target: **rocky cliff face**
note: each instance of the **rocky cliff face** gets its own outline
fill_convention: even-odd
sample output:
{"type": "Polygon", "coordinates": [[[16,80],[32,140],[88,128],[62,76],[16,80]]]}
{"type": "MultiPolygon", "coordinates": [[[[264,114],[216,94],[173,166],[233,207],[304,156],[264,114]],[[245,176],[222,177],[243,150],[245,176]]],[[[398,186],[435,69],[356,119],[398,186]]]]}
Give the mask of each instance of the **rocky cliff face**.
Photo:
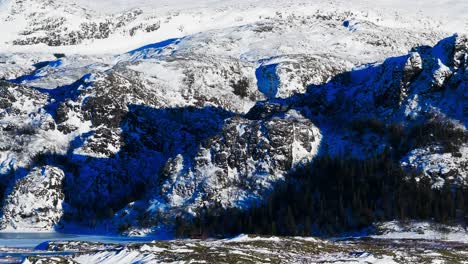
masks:
{"type": "Polygon", "coordinates": [[[48,166],[34,168],[22,178],[16,180],[12,189],[8,189],[3,208],[2,213],[1,225],[2,229],[12,231],[18,230],[27,231],[36,231],[51,230],[57,227],[63,215],[63,202],[65,197],[63,191],[64,187],[63,182],[65,176],[63,171],[59,168],[48,166]]]}
{"type": "Polygon", "coordinates": [[[183,156],[178,156],[168,162],[161,177],[167,178],[161,188],[161,196],[171,207],[190,206],[200,207],[207,203],[217,203],[225,207],[238,206],[249,206],[251,200],[261,198],[265,191],[270,190],[276,182],[283,179],[283,175],[296,166],[310,161],[317,154],[321,138],[320,131],[312,122],[293,110],[283,116],[264,120],[250,120],[238,117],[232,118],[225,123],[220,134],[208,140],[197,152],[193,161],[184,162],[183,156]]]}

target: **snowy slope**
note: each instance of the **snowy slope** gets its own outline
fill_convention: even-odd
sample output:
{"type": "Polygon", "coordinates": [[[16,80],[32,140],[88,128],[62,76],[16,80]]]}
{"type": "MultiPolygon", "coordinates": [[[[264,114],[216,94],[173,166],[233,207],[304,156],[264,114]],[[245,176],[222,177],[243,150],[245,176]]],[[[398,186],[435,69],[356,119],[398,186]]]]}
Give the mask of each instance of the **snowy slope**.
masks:
{"type": "Polygon", "coordinates": [[[350,20],[352,25],[360,25],[370,23],[384,27],[423,31],[442,31],[450,34],[456,32],[461,33],[466,32],[467,24],[465,13],[468,7],[464,1],[413,1],[409,3],[402,1],[346,1],[336,0],[328,2],[318,1],[285,1],[276,0],[272,2],[256,1],[157,1],[94,1],[80,0],[76,4],[72,1],[55,0],[47,3],[35,0],[11,0],[10,5],[3,4],[1,29],[3,33],[0,40],[3,44],[0,51],[88,53],[96,54],[103,53],[121,53],[143,45],[172,38],[185,36],[216,29],[224,29],[237,26],[266,22],[280,15],[286,18],[292,15],[306,17],[317,15],[336,17],[341,16],[343,21],[350,20]],[[64,47],[49,47],[40,43],[53,44],[55,36],[61,36],[64,47]],[[89,35],[89,26],[96,22],[96,28],[93,34],[89,35]],[[22,44],[36,44],[31,46],[22,44]],[[66,40],[71,37],[75,40],[66,40]]]}

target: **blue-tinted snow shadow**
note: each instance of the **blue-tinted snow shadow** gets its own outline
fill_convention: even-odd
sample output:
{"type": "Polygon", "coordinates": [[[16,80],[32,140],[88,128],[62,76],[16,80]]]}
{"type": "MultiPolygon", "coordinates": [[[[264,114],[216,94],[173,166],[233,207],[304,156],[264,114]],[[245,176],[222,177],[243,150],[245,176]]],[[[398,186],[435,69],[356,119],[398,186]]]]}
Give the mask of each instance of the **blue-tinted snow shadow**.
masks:
{"type": "Polygon", "coordinates": [[[342,26],[346,28],[351,32],[353,32],[357,31],[358,26],[359,24],[359,22],[354,22],[349,20],[345,20],[344,22],[343,20],[342,26]]]}
{"type": "Polygon", "coordinates": [[[175,53],[176,48],[175,47],[185,38],[171,38],[173,39],[169,39],[159,42],[143,46],[134,50],[127,52],[126,55],[130,55],[134,60],[137,59],[146,59],[155,58],[162,54],[164,51],[169,50],[171,55],[175,53]]]}
{"type": "Polygon", "coordinates": [[[55,118],[56,118],[57,109],[61,102],[65,102],[68,100],[76,100],[80,94],[80,90],[88,88],[92,85],[91,78],[91,74],[86,74],[78,80],[71,84],[57,87],[53,89],[49,89],[34,87],[32,88],[49,96],[49,102],[44,108],[45,110],[55,118]]]}
{"type": "Polygon", "coordinates": [[[256,69],[255,74],[257,81],[257,86],[259,91],[261,92],[269,99],[275,98],[278,92],[280,84],[280,80],[277,74],[277,70],[278,64],[272,64],[264,65],[262,64],[256,69]]]}
{"type": "Polygon", "coordinates": [[[47,67],[56,68],[62,65],[63,61],[60,59],[57,60],[51,61],[45,61],[34,64],[33,66],[35,69],[29,74],[24,75],[17,78],[8,80],[9,82],[17,84],[21,84],[25,82],[32,81],[42,78],[43,76],[40,75],[44,68],[47,67]]]}
{"type": "Polygon", "coordinates": [[[181,38],[171,38],[173,39],[168,39],[160,42],[149,44],[133,50],[128,52],[128,54],[133,55],[139,52],[140,52],[151,49],[155,51],[156,53],[160,52],[159,53],[166,47],[173,44],[177,44],[183,39],[181,38]]]}

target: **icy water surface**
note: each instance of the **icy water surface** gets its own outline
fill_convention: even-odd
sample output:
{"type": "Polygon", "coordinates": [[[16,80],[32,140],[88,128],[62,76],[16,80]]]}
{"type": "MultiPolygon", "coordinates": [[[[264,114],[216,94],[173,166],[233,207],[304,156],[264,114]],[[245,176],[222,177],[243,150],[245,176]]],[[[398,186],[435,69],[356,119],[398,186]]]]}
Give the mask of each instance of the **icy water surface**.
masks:
{"type": "Polygon", "coordinates": [[[62,234],[64,233],[0,233],[0,247],[22,248],[26,248],[31,249],[46,241],[85,241],[90,242],[113,243],[122,243],[141,242],[152,241],[156,239],[155,237],[134,237],[112,236],[90,235],[62,234]]]}
{"type": "Polygon", "coordinates": [[[0,232],[0,263],[21,263],[24,258],[32,256],[41,256],[45,257],[50,256],[68,256],[78,253],[75,251],[47,252],[42,250],[41,246],[44,242],[57,241],[75,241],[94,242],[114,244],[123,244],[135,242],[143,242],[154,241],[156,237],[129,237],[115,236],[93,235],[86,235],[68,234],[52,232],[53,233],[6,233],[0,232]]]}

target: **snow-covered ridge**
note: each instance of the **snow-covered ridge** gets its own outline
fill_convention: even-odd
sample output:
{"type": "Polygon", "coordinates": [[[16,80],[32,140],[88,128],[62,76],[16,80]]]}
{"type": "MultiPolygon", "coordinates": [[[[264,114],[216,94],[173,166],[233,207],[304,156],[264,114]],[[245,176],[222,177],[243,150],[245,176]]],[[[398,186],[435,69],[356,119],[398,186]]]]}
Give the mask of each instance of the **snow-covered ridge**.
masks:
{"type": "Polygon", "coordinates": [[[96,54],[121,53],[146,44],[218,29],[224,29],[258,23],[266,23],[277,18],[287,21],[295,17],[308,18],[320,17],[330,21],[339,20],[340,24],[346,21],[352,31],[358,31],[363,25],[374,24],[383,28],[452,33],[465,33],[468,21],[464,15],[468,8],[464,1],[451,1],[444,3],[437,1],[412,1],[408,4],[404,1],[351,1],[335,0],[327,2],[319,1],[288,1],[276,0],[267,2],[247,0],[237,1],[227,0],[183,1],[97,1],[80,0],[70,1],[57,0],[46,2],[31,0],[10,0],[10,4],[4,4],[0,15],[2,36],[0,38],[1,47],[0,52],[12,51],[21,52],[55,52],[96,54]]]}

